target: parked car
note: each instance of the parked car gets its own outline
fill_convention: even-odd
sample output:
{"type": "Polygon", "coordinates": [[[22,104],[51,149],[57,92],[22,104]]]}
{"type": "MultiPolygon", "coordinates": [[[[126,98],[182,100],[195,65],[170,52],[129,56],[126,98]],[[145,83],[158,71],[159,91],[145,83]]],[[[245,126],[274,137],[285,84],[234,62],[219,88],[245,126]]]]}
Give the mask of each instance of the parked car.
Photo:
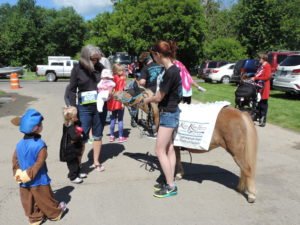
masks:
{"type": "Polygon", "coordinates": [[[117,52],[116,54],[109,57],[109,59],[112,65],[116,63],[120,64],[120,65],[124,66],[126,74],[127,75],[132,75],[132,68],[134,61],[134,57],[125,52],[117,52]]]}
{"type": "Polygon", "coordinates": [[[272,76],[271,81],[271,87],[272,87],[274,76],[277,70],[278,66],[283,60],[287,58],[287,56],[292,55],[296,53],[300,53],[299,51],[289,51],[284,50],[280,51],[274,51],[268,52],[268,62],[270,63],[271,67],[271,72],[272,76]]]}
{"type": "Polygon", "coordinates": [[[46,80],[50,82],[52,82],[57,81],[58,77],[70,77],[73,66],[79,62],[76,60],[71,60],[71,57],[67,56],[49,56],[48,59],[48,65],[37,65],[36,70],[36,75],[39,76],[46,76],[46,80]]]}
{"type": "Polygon", "coordinates": [[[233,74],[230,80],[230,82],[236,83],[236,84],[240,83],[241,77],[241,76],[245,74],[249,77],[254,76],[259,66],[259,60],[255,59],[245,59],[237,61],[234,67],[233,74]]]}
{"type": "Polygon", "coordinates": [[[273,89],[283,91],[289,94],[289,93],[293,93],[300,94],[300,54],[289,55],[284,61],[283,60],[280,64],[274,78],[273,85],[273,89]]]}
{"type": "Polygon", "coordinates": [[[198,77],[204,79],[205,81],[208,80],[208,75],[212,69],[218,68],[226,64],[228,64],[228,62],[224,61],[206,61],[202,63],[198,69],[198,77]]]}
{"type": "Polygon", "coordinates": [[[228,63],[230,64],[226,64],[218,68],[212,69],[208,75],[208,77],[207,79],[213,82],[219,82],[227,84],[230,82],[230,79],[233,73],[233,70],[235,63],[228,63]]]}

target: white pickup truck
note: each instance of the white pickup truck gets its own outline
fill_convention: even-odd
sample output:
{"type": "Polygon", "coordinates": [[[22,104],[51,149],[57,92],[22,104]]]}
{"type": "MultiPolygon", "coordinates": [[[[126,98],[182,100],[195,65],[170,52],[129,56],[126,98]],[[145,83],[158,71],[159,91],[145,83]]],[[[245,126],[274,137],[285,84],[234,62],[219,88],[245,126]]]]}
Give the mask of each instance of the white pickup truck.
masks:
{"type": "Polygon", "coordinates": [[[39,76],[46,76],[46,80],[50,82],[52,82],[56,81],[60,77],[70,77],[73,66],[79,62],[75,60],[70,59],[72,58],[68,56],[49,56],[48,59],[48,65],[37,65],[36,70],[36,75],[39,76]]]}

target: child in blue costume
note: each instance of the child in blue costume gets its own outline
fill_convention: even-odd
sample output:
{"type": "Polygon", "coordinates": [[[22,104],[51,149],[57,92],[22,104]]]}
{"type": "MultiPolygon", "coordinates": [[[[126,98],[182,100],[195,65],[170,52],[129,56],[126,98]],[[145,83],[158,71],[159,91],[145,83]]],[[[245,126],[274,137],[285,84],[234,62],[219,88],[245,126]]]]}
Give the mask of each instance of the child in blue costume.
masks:
{"type": "Polygon", "coordinates": [[[46,164],[47,152],[47,147],[40,134],[43,128],[42,123],[43,117],[39,112],[34,109],[28,109],[22,117],[16,117],[11,121],[14,125],[18,125],[21,132],[24,133],[24,137],[17,143],[16,149],[13,155],[13,172],[16,182],[18,182],[20,186],[20,195],[22,204],[26,215],[29,219],[30,225],[38,225],[42,223],[47,219],[55,221],[60,220],[66,208],[66,204],[63,202],[60,203],[55,200],[50,184],[51,180],[46,172],[48,172],[46,164]]]}

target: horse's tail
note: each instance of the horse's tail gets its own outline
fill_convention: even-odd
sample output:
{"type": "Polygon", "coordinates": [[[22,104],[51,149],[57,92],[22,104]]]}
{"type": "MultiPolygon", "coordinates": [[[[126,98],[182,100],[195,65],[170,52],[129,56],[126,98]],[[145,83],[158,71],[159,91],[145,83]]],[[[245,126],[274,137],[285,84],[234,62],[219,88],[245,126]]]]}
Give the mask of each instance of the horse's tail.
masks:
{"type": "Polygon", "coordinates": [[[241,179],[238,188],[241,191],[247,191],[255,195],[256,190],[255,189],[255,184],[254,182],[256,170],[257,151],[258,143],[258,139],[256,129],[252,120],[248,113],[244,112],[242,114],[242,118],[245,123],[246,131],[246,142],[244,152],[244,158],[245,166],[248,168],[241,172],[246,174],[241,174],[241,179]]]}

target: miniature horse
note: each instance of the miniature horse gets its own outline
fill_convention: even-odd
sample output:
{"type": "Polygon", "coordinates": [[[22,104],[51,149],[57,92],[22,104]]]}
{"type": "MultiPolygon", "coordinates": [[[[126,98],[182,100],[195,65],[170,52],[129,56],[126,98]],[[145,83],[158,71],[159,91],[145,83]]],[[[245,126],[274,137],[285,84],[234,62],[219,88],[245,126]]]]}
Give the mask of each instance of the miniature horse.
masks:
{"type": "MultiPolygon", "coordinates": [[[[248,202],[251,203],[255,202],[256,196],[255,178],[256,166],[257,145],[258,141],[256,129],[248,113],[239,111],[238,109],[229,106],[221,109],[218,115],[212,137],[209,149],[209,151],[204,150],[188,149],[184,149],[192,153],[205,153],[218,147],[224,148],[233,158],[241,170],[239,183],[237,188],[239,192],[246,195],[248,202]]],[[[156,103],[151,103],[151,108],[142,103],[144,98],[153,94],[150,90],[138,88],[140,89],[130,90],[115,93],[114,98],[122,102],[127,106],[135,106],[140,108],[145,112],[150,114],[149,110],[152,109],[152,113],[157,129],[159,126],[159,111],[156,103]]],[[[180,151],[181,147],[175,147],[176,157],[176,171],[178,171],[177,177],[182,177],[183,173],[183,168],[181,162],[180,151]]]]}

